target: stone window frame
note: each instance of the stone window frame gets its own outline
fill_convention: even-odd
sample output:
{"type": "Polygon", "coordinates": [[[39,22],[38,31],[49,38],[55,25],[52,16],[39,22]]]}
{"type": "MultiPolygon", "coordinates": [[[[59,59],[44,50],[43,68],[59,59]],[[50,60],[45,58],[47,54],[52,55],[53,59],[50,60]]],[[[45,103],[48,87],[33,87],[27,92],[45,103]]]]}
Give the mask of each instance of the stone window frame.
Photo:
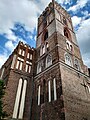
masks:
{"type": "Polygon", "coordinates": [[[48,37],[49,37],[49,32],[48,32],[48,29],[46,29],[43,31],[43,34],[42,34],[42,44],[45,43],[45,41],[47,41],[48,37]],[[46,35],[47,35],[47,36],[46,35]],[[45,36],[46,36],[46,37],[45,36]]]}
{"type": "Polygon", "coordinates": [[[64,55],[65,61],[66,64],[72,67],[73,67],[72,59],[70,54],[69,53],[65,53],[64,55]],[[70,63],[71,64],[68,64],[69,62],[68,63],[66,59],[67,55],[68,57],[70,60],[69,59],[70,63]]]}
{"type": "Polygon", "coordinates": [[[65,37],[69,40],[71,41],[71,35],[69,29],[66,27],[65,26],[63,32],[65,37]]]}
{"type": "Polygon", "coordinates": [[[52,65],[52,55],[50,54],[48,54],[46,58],[46,68],[47,68],[52,65]],[[51,60],[49,61],[48,62],[49,56],[51,60]]]}
{"type": "Polygon", "coordinates": [[[42,68],[42,61],[39,61],[37,64],[37,74],[41,72],[42,68]]]}
{"type": "Polygon", "coordinates": [[[23,70],[23,61],[17,59],[16,65],[16,69],[21,70],[23,70]]]}
{"type": "Polygon", "coordinates": [[[44,34],[44,40],[45,42],[48,38],[48,30],[46,30],[44,34]]]}
{"type": "Polygon", "coordinates": [[[72,43],[68,40],[66,40],[66,46],[67,50],[70,50],[68,51],[73,52],[73,47],[72,43]]]}
{"type": "Polygon", "coordinates": [[[25,49],[21,48],[20,47],[19,52],[18,54],[24,56],[25,54],[25,49]]]}
{"type": "Polygon", "coordinates": [[[79,60],[76,58],[74,58],[74,63],[75,69],[79,70],[80,71],[81,70],[79,60]]]}
{"type": "Polygon", "coordinates": [[[67,21],[65,17],[63,17],[63,24],[66,25],[67,25],[67,21]]]}

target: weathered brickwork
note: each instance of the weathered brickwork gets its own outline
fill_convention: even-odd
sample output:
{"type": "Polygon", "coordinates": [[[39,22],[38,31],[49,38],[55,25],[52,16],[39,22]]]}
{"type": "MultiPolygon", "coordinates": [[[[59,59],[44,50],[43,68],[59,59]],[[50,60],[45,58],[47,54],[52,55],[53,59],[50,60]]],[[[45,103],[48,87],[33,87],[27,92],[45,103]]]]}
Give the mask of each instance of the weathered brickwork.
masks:
{"type": "Polygon", "coordinates": [[[9,119],[22,120],[90,120],[90,69],[88,70],[87,66],[84,65],[83,62],[80,51],[74,31],[70,15],[56,2],[53,0],[43,12],[38,19],[37,37],[36,44],[36,49],[32,48],[28,45],[24,44],[21,41],[9,58],[5,63],[0,70],[0,77],[5,83],[6,87],[5,91],[5,95],[3,99],[4,103],[4,110],[8,113],[8,117],[6,119],[11,120],[9,119]]]}

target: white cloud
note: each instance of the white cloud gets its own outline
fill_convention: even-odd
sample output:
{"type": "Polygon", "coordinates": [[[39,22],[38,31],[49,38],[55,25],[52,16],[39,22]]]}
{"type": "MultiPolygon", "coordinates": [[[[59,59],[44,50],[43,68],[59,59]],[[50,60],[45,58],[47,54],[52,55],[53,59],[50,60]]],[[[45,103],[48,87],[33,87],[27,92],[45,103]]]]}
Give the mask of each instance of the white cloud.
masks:
{"type": "Polygon", "coordinates": [[[24,23],[27,29],[33,32],[33,30],[36,26],[37,20],[37,13],[40,13],[40,10],[37,4],[36,5],[34,1],[24,0],[11,0],[13,1],[9,0],[5,1],[7,0],[0,0],[0,25],[1,23],[0,29],[0,33],[5,33],[3,32],[7,33],[7,31],[11,28],[13,28],[15,22],[17,22],[24,23]]]}
{"type": "Polygon", "coordinates": [[[6,38],[10,40],[15,41],[17,40],[17,38],[10,29],[9,31],[8,29],[6,36],[6,38]]]}
{"type": "Polygon", "coordinates": [[[81,17],[73,16],[72,18],[73,26],[75,27],[79,24],[81,23],[82,18],[81,17]]]}
{"type": "Polygon", "coordinates": [[[57,0],[58,3],[63,4],[71,4],[72,2],[72,0],[57,0]]]}
{"type": "Polygon", "coordinates": [[[72,6],[67,10],[70,11],[70,10],[74,12],[82,8],[86,5],[89,0],[77,0],[77,1],[76,5],[72,6]]]}
{"type": "Polygon", "coordinates": [[[0,54],[0,67],[4,64],[8,57],[7,53],[3,53],[5,54],[0,54]]]}
{"type": "Polygon", "coordinates": [[[90,67],[90,61],[89,63],[90,57],[90,18],[86,20],[84,20],[82,21],[78,30],[76,33],[78,42],[81,49],[82,56],[86,65],[90,67]]]}
{"type": "Polygon", "coordinates": [[[10,52],[14,50],[15,47],[12,41],[11,42],[10,40],[5,43],[5,48],[9,50],[10,52]]]}
{"type": "Polygon", "coordinates": [[[37,37],[36,35],[34,38],[35,42],[37,38],[37,37]]]}

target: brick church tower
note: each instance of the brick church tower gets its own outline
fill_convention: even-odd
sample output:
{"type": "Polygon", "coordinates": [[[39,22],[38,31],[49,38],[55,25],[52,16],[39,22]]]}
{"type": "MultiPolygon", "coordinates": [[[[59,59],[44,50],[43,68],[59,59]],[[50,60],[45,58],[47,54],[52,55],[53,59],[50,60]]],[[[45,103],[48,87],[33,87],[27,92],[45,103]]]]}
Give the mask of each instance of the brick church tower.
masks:
{"type": "Polygon", "coordinates": [[[35,65],[36,65],[34,80],[34,92],[32,108],[32,113],[31,120],[89,120],[90,118],[90,79],[88,76],[88,72],[87,68],[83,63],[79,48],[73,28],[73,27],[70,15],[68,14],[66,10],[61,7],[58,3],[53,0],[43,12],[38,19],[38,31],[36,45],[36,60],[35,65]]]}
{"type": "Polygon", "coordinates": [[[20,42],[17,47],[2,67],[0,73],[1,79],[5,80],[6,88],[6,93],[4,99],[5,104],[4,108],[7,112],[9,114],[8,119],[23,120],[90,120],[90,79],[87,67],[83,63],[79,48],[73,28],[71,18],[67,11],[61,7],[58,3],[53,0],[43,12],[38,19],[38,29],[36,45],[36,49],[31,48],[27,45],[20,42]]]}

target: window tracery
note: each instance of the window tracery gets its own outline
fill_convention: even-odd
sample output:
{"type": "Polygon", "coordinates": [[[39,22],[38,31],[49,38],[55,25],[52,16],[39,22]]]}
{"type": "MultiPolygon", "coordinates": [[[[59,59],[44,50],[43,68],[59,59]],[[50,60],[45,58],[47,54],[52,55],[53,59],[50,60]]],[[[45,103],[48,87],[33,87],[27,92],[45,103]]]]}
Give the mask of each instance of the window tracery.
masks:
{"type": "Polygon", "coordinates": [[[71,57],[67,52],[65,55],[65,63],[69,65],[70,66],[72,66],[72,62],[71,57]]]}
{"type": "Polygon", "coordinates": [[[80,70],[79,62],[76,58],[74,61],[75,68],[78,70],[80,70]]]}
{"type": "Polygon", "coordinates": [[[52,66],[52,56],[50,55],[48,55],[46,59],[46,68],[50,66],[51,64],[52,66]]]}

